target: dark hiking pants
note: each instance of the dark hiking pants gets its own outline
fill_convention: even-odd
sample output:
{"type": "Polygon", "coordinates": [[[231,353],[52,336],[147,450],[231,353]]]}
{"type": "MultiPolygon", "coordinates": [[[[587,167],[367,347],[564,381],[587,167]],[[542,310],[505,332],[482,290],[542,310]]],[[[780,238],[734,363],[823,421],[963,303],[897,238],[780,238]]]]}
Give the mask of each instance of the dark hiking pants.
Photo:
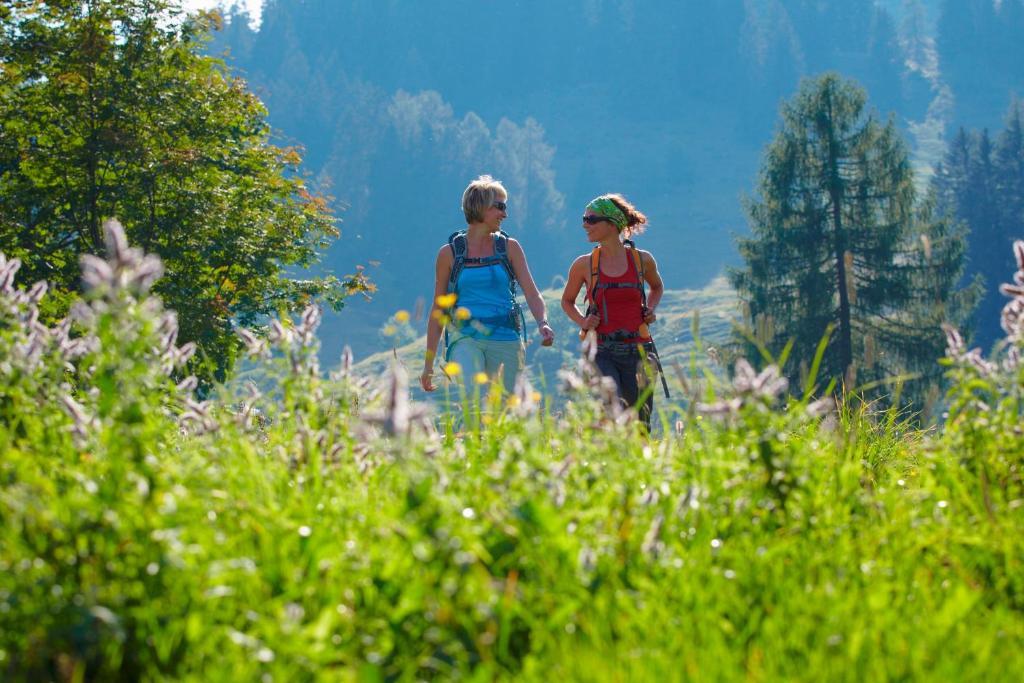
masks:
{"type": "Polygon", "coordinates": [[[612,378],[616,385],[619,397],[628,406],[638,409],[640,419],[646,430],[650,431],[653,408],[653,392],[648,392],[642,404],[637,406],[638,399],[648,383],[641,375],[644,371],[638,344],[615,342],[601,342],[598,346],[595,362],[602,375],[612,378]]]}

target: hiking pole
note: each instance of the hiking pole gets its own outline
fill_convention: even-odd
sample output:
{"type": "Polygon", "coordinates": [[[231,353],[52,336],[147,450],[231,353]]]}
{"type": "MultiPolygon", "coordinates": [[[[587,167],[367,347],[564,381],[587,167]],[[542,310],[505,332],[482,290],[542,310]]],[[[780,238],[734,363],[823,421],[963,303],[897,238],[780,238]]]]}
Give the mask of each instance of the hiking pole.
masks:
{"type": "Polygon", "coordinates": [[[654,357],[655,363],[659,373],[666,399],[670,399],[670,395],[662,364],[652,336],[651,335],[650,347],[654,357]]]}

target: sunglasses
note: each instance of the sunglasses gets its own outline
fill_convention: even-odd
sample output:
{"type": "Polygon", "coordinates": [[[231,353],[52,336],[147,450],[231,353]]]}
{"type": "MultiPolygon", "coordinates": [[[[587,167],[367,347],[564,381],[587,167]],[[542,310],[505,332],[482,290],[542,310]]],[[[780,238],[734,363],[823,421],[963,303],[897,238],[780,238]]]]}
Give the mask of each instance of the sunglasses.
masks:
{"type": "Polygon", "coordinates": [[[507,212],[507,203],[503,201],[496,201],[492,203],[492,207],[496,208],[501,211],[507,212]]]}
{"type": "Polygon", "coordinates": [[[597,215],[584,215],[582,218],[583,222],[589,225],[594,225],[604,221],[613,222],[608,218],[603,216],[597,215]]]}

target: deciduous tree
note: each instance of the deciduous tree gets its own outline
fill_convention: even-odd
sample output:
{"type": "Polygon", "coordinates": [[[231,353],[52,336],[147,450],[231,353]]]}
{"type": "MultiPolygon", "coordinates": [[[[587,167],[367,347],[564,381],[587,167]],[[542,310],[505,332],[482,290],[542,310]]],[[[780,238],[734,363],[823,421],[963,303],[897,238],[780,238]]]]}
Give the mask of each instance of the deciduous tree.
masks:
{"type": "Polygon", "coordinates": [[[155,287],[168,306],[179,311],[181,339],[200,343],[198,372],[206,378],[223,377],[232,366],[237,345],[234,326],[256,324],[267,313],[294,309],[317,297],[337,308],[347,292],[367,286],[358,278],[299,279],[295,275],[315,261],[319,250],[338,233],[326,199],[311,190],[301,175],[299,151],[273,145],[265,107],[221,61],[203,54],[203,47],[219,16],[209,13],[186,16],[176,0],[15,0],[0,5],[0,251],[23,260],[23,277],[48,280],[57,291],[47,315],[61,317],[78,291],[79,255],[102,252],[101,225],[107,216],[121,220],[131,241],[163,258],[167,274],[155,287]]]}

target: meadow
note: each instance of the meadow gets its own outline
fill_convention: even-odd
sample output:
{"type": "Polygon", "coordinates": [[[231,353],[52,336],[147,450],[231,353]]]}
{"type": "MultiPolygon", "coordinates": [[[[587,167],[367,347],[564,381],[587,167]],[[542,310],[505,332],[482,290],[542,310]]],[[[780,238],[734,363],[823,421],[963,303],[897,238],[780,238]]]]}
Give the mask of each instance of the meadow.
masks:
{"type": "Polygon", "coordinates": [[[83,260],[84,301],[58,326],[38,323],[46,286],[16,284],[17,261],[0,258],[0,675],[9,681],[158,680],[568,680],[1017,680],[1024,667],[1024,432],[1021,419],[1024,384],[1024,243],[1017,244],[1018,271],[1004,325],[1008,335],[990,359],[971,349],[950,329],[944,417],[938,427],[918,428],[909,415],[787,387],[772,365],[758,373],[740,361],[729,379],[709,366],[697,339],[655,438],[644,438],[584,357],[573,361],[543,393],[522,381],[513,396],[501,397],[479,384],[457,432],[429,406],[411,400],[402,364],[364,376],[344,353],[339,366],[322,373],[317,356],[318,309],[241,336],[261,375],[261,386],[219,387],[203,398],[184,370],[196,347],[176,344],[177,318],[147,291],[162,270],[158,260],[128,246],[116,226],[108,226],[108,257],[83,260]]]}

